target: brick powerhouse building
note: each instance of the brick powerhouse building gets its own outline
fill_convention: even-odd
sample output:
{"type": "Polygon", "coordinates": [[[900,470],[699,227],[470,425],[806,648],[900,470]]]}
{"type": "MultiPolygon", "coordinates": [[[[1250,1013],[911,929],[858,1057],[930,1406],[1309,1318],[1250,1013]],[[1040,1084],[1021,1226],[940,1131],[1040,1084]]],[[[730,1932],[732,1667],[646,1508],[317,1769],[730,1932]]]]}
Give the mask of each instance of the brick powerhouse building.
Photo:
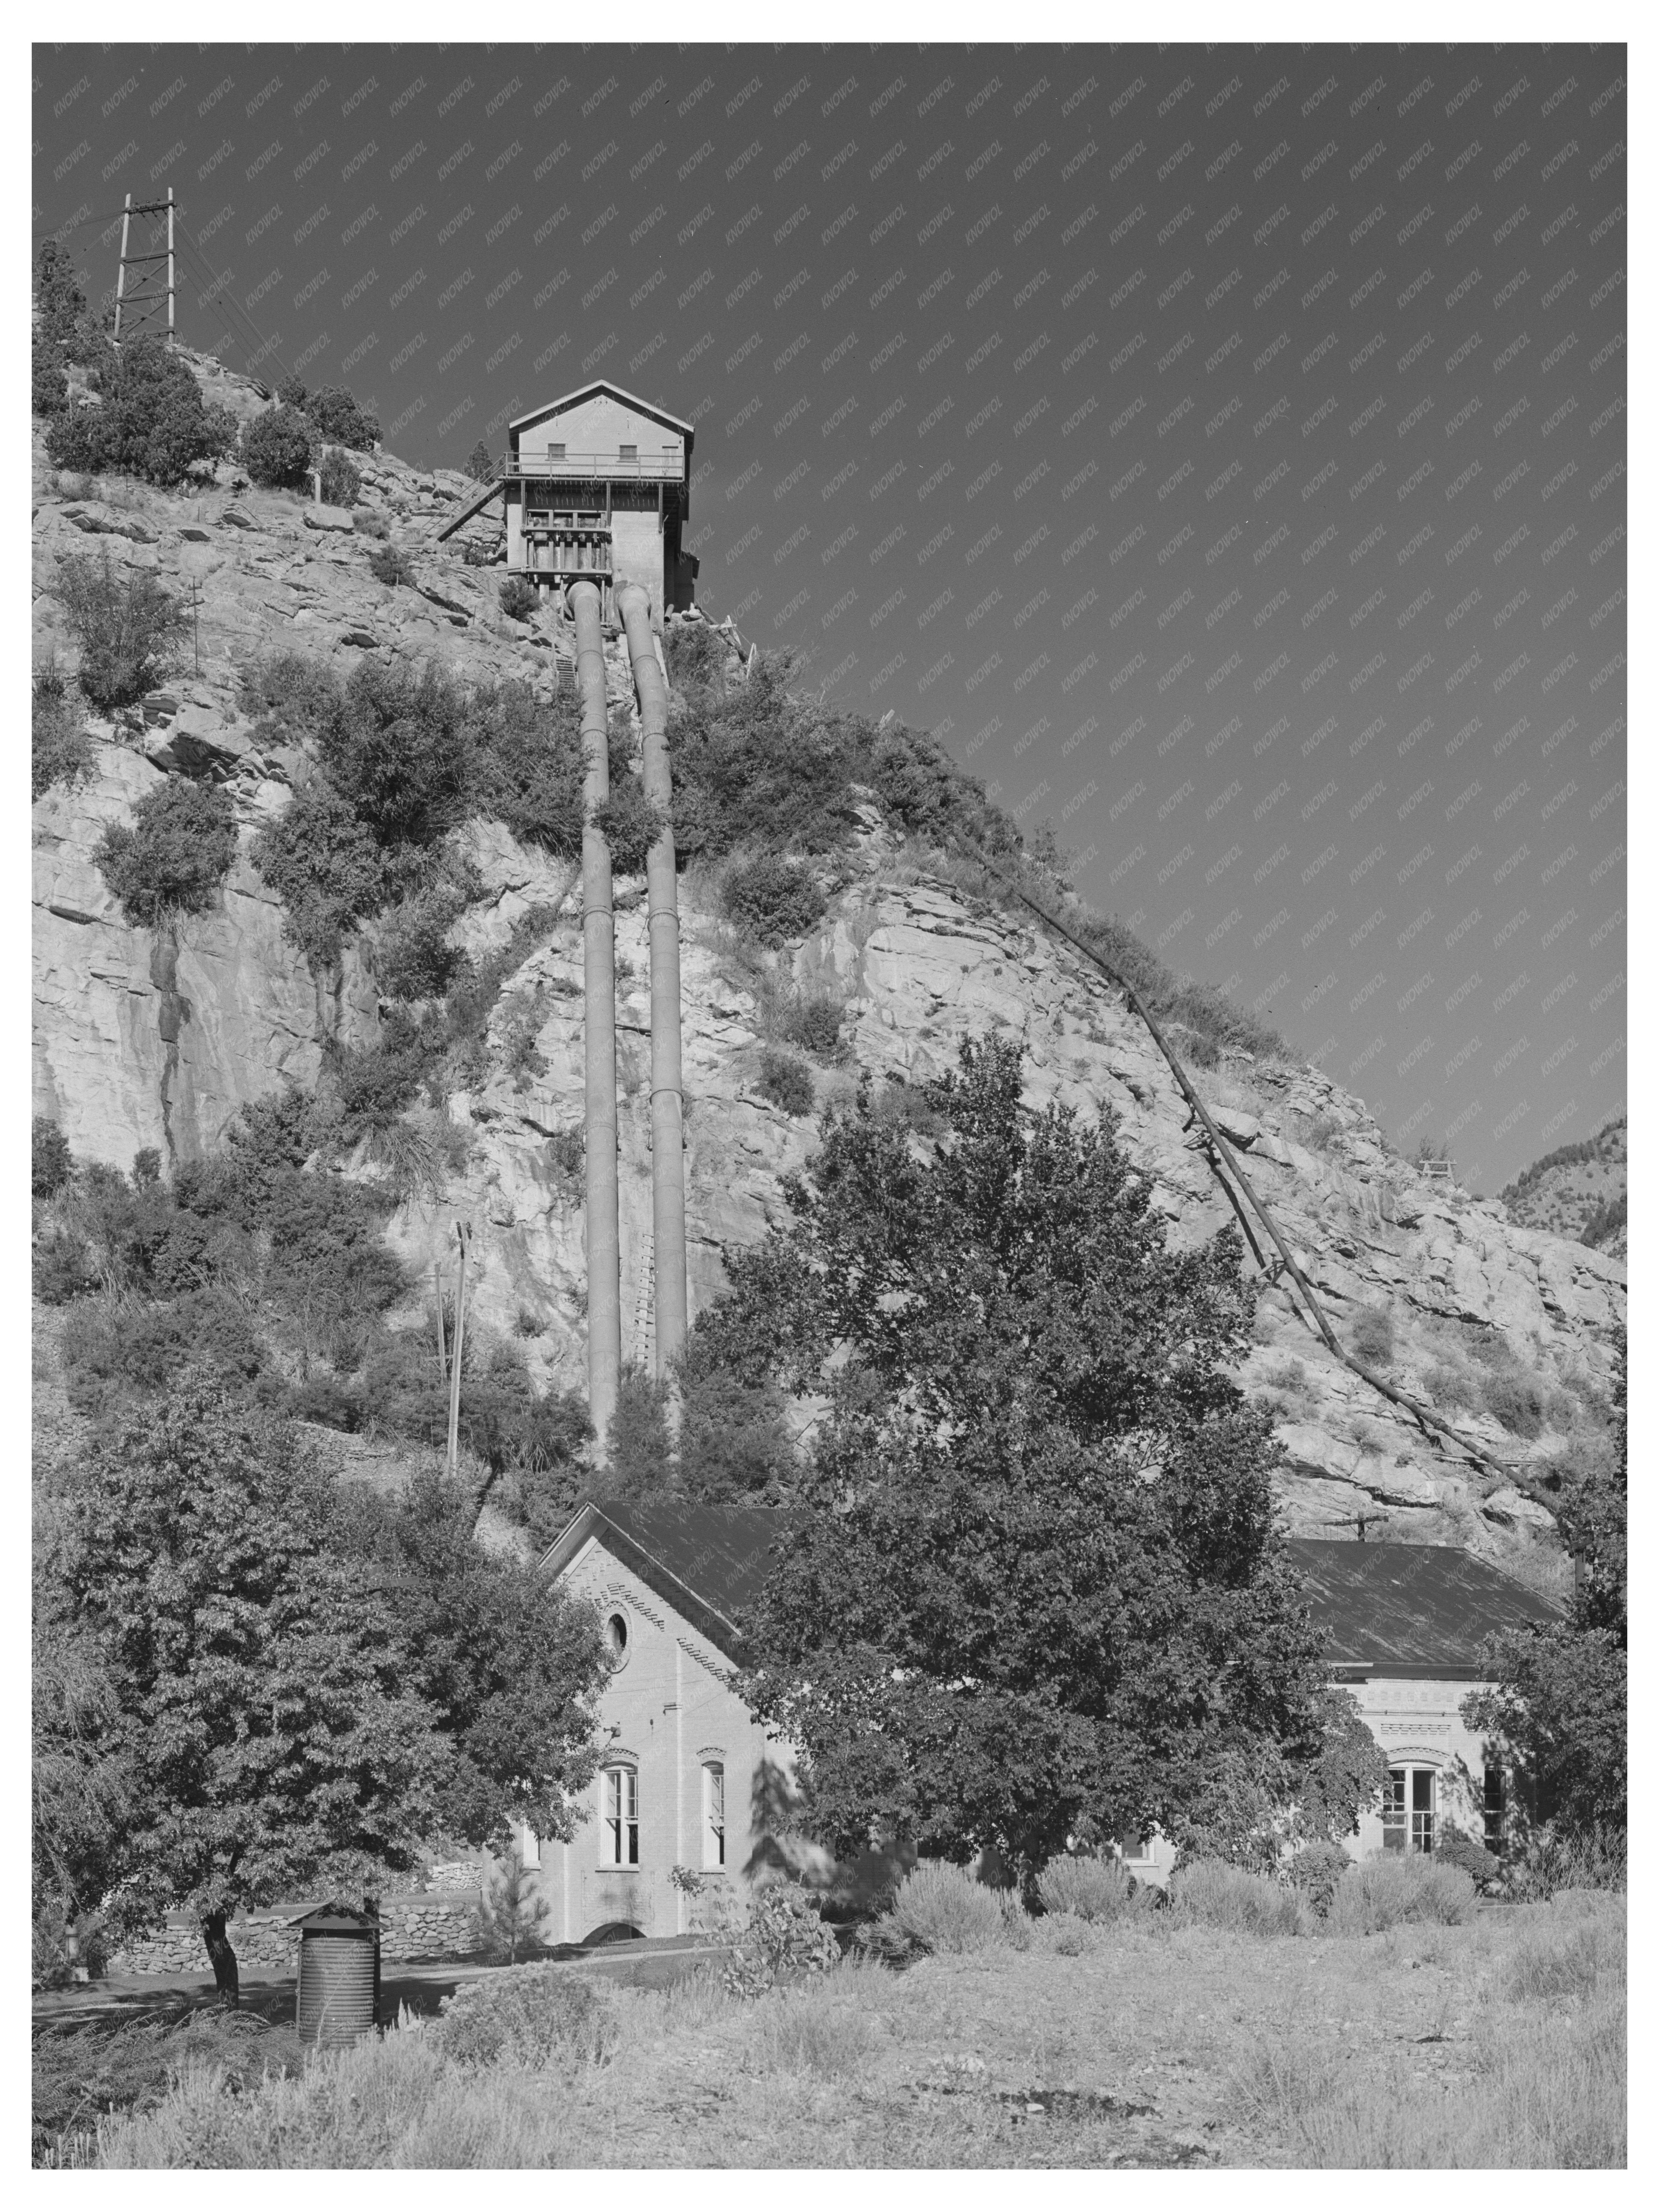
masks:
{"type": "MultiPolygon", "coordinates": [[[[779,1863],[827,1876],[829,1856],[777,1840],[789,1806],[790,1748],[769,1739],[729,1685],[740,1649],[738,1621],[768,1574],[770,1547],[787,1534],[788,1515],[773,1509],[608,1503],[586,1506],[544,1558],[543,1569],[600,1607],[617,1663],[601,1700],[601,1725],[612,1732],[585,1820],[572,1843],[541,1845],[542,1884],[558,1940],[580,1942],[605,1929],[659,1936],[688,1929],[690,1901],[669,1877],[684,1867],[718,1886],[779,1863]]],[[[1431,1852],[1447,1826],[1503,1848],[1507,1778],[1458,1716],[1462,1699],[1480,1682],[1480,1645],[1495,1630],[1558,1619],[1558,1607],[1500,1571],[1458,1547],[1296,1539],[1287,1545],[1326,1642],[1332,1680],[1352,1690],[1367,1724],[1390,1759],[1390,1792],[1346,1845],[1356,1858],[1380,1848],[1431,1852]]],[[[1126,1862],[1141,1880],[1165,1881],[1174,1849],[1158,1835],[1126,1844],[1126,1862]]]]}

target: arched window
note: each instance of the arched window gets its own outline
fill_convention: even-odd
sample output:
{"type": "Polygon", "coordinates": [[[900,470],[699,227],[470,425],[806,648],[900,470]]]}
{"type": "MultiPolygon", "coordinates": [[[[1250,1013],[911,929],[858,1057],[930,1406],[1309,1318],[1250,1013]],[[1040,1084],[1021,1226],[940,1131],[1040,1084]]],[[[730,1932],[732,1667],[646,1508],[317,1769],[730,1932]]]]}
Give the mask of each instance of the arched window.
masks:
{"type": "Polygon", "coordinates": [[[726,1864],[725,1768],[723,1761],[716,1759],[703,1763],[703,1864],[706,1869],[723,1869],[726,1864]]]}
{"type": "Polygon", "coordinates": [[[604,1625],[604,1632],[612,1671],[618,1671],[626,1663],[629,1650],[629,1631],[627,1615],[619,1609],[612,1609],[606,1615],[604,1625]]]}

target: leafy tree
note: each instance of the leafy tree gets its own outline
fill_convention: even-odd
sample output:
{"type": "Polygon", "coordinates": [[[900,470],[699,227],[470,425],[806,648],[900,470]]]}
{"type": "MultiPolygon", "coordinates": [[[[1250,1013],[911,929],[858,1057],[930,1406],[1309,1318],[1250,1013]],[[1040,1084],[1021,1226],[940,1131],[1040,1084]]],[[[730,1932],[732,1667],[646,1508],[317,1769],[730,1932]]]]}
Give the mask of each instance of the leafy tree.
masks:
{"type": "Polygon", "coordinates": [[[64,1594],[93,1637],[116,1703],[104,1746],[131,1778],[131,1812],[123,1826],[110,1917],[118,1930],[151,1926],[179,1904],[198,1913],[222,2000],[235,2002],[238,1971],[225,1929],[230,1912],[381,1868],[414,1864],[445,1766],[434,1705],[410,1680],[410,1655],[384,1596],[368,1589],[337,1538],[334,1486],[297,1453],[292,1436],[197,1370],[92,1457],[70,1499],[59,1568],[64,1594]]]}
{"type": "Polygon", "coordinates": [[[34,297],[40,313],[40,333],[55,343],[68,346],[75,342],[88,304],[76,272],[64,246],[51,239],[43,241],[36,252],[33,272],[34,297]]]}
{"type": "Polygon", "coordinates": [[[762,1718],[801,1744],[808,1814],[823,1841],[852,1854],[877,1830],[959,1860],[991,1844],[1012,1862],[1038,1864],[1065,1844],[1164,1831],[1242,1856],[1268,1852],[1318,1778],[1318,1822],[1344,1832],[1367,1790],[1345,1784],[1327,1752],[1355,1717],[1325,1689],[1320,1646],[1276,1533],[1270,1483],[1278,1458],[1268,1419],[1248,1408],[1225,1370],[1247,1347],[1252,1305],[1231,1227],[1200,1249],[1173,1254],[1107,1119],[1091,1129],[1061,1109],[1024,1110],[1018,1049],[994,1041],[963,1046],[960,1072],[924,1090],[941,1130],[933,1140],[875,1108],[867,1083],[851,1112],[830,1115],[811,1178],[787,1187],[793,1224],[727,1261],[733,1292],[697,1323],[698,1358],[745,1382],[828,1395],[815,1457],[796,1488],[802,1515],[753,1614],[745,1693],[762,1718]]]}
{"type": "Polygon", "coordinates": [[[309,418],[297,408],[279,404],[252,418],[242,432],[242,461],[254,483],[266,487],[298,489],[305,486],[311,462],[313,432],[309,418]]]}
{"type": "Polygon", "coordinates": [[[325,441],[362,452],[371,452],[380,439],[380,426],[374,411],[364,409],[347,389],[326,386],[300,403],[325,441]]]}
{"type": "Polygon", "coordinates": [[[319,471],[321,496],[325,502],[349,508],[356,505],[362,489],[362,479],[358,471],[345,454],[337,450],[331,450],[325,455],[319,471]]]}
{"type": "Polygon", "coordinates": [[[465,472],[476,481],[482,483],[493,481],[496,474],[495,461],[484,441],[481,438],[475,445],[465,464],[465,472]]]}
{"type": "Polygon", "coordinates": [[[83,555],[65,556],[60,563],[58,588],[69,629],[79,649],[78,681],[88,699],[104,714],[135,703],[158,684],[165,672],[172,646],[188,620],[179,602],[165,591],[151,571],[137,568],[118,577],[106,550],[97,559],[83,555]]]}
{"type": "Polygon", "coordinates": [[[70,404],[65,369],[60,349],[37,337],[32,354],[31,411],[34,416],[50,418],[64,414],[70,404]]]}
{"type": "Polygon", "coordinates": [[[210,904],[236,856],[237,837],[234,805],[222,788],[170,776],[137,801],[131,824],[110,824],[94,850],[94,860],[131,921],[154,928],[172,915],[202,912],[210,904]]]}
{"type": "Polygon", "coordinates": [[[1574,1596],[1567,1618],[1559,1624],[1504,1632],[1489,1640],[1481,1656],[1491,1683],[1466,1699],[1462,1709],[1466,1725],[1487,1734],[1513,1766],[1522,1815],[1565,1837],[1587,1839],[1608,1831],[1622,1836],[1627,1826],[1627,1546],[1628,1424],[1626,1346],[1620,1341],[1613,1435],[1607,1443],[1585,1447],[1551,1503],[1576,1570],[1574,1596]]]}
{"type": "Polygon", "coordinates": [[[434,1474],[413,1478],[403,1497],[392,1504],[362,1486],[343,1508],[349,1545],[379,1567],[393,1597],[408,1686],[436,1714],[443,1752],[436,1778],[436,1808],[446,1830],[476,1845],[505,1849],[517,1820],[543,1836],[568,1838],[580,1816],[575,1804],[597,1769],[594,1699],[607,1668],[597,1615],[517,1559],[486,1553],[472,1540],[476,1508],[469,1494],[434,1474]]]}
{"type": "Polygon", "coordinates": [[[258,829],[249,854],[258,873],[283,901],[284,933],[316,969],[331,969],[340,961],[345,939],[360,921],[379,911],[386,892],[381,851],[348,798],[324,778],[301,785],[281,813],[258,829]]]}
{"type": "Polygon", "coordinates": [[[629,1362],[619,1376],[617,1402],[608,1434],[606,1489],[609,1494],[624,1498],[657,1495],[672,1486],[671,1443],[667,1418],[668,1387],[665,1379],[651,1376],[641,1365],[629,1362]]]}
{"type": "Polygon", "coordinates": [[[34,1115],[32,1121],[31,1192],[34,1199],[51,1199],[68,1183],[73,1172],[73,1160],[68,1141],[57,1124],[46,1116],[34,1115]]]}
{"type": "Polygon", "coordinates": [[[183,361],[157,337],[144,337],[124,345],[103,374],[101,405],[74,407],[54,418],[47,430],[47,451],[55,465],[73,469],[129,473],[165,488],[179,484],[198,464],[211,462],[232,449],[234,422],[224,408],[205,406],[198,384],[183,361]]]}

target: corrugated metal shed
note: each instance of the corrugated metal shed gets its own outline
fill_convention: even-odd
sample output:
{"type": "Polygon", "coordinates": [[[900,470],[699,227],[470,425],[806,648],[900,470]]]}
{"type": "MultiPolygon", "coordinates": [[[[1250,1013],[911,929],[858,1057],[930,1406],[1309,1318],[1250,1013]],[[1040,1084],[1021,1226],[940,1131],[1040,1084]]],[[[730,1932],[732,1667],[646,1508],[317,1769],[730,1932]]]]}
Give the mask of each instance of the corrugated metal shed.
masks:
{"type": "Polygon", "coordinates": [[[1462,1548],[1334,1540],[1294,1540],[1286,1547],[1305,1581],[1316,1622],[1327,1634],[1328,1658],[1340,1670],[1449,1679],[1480,1678],[1479,1648],[1485,1638],[1502,1629],[1561,1619],[1560,1610],[1550,1601],[1462,1548]]]}

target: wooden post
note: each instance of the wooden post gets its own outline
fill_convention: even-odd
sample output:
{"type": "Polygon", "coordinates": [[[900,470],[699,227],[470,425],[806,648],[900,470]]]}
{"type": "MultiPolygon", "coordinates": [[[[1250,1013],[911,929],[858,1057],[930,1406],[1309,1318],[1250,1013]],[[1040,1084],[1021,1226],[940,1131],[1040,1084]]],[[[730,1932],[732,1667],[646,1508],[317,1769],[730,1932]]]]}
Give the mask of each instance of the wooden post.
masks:
{"type": "Polygon", "coordinates": [[[131,201],[129,191],[125,196],[123,212],[121,245],[115,305],[113,337],[116,343],[119,343],[121,332],[121,313],[124,297],[125,278],[129,239],[131,201]]]}
{"type": "Polygon", "coordinates": [[[440,1267],[435,1254],[433,1261],[433,1274],[434,1294],[434,1309],[439,1358],[439,1374],[441,1385],[447,1384],[448,1367],[440,1267]]]}
{"type": "Polygon", "coordinates": [[[450,1475],[454,1478],[459,1469],[459,1419],[466,1297],[466,1274],[471,1233],[471,1224],[457,1223],[458,1248],[457,1303],[451,1364],[447,1466],[450,1475]]]}

